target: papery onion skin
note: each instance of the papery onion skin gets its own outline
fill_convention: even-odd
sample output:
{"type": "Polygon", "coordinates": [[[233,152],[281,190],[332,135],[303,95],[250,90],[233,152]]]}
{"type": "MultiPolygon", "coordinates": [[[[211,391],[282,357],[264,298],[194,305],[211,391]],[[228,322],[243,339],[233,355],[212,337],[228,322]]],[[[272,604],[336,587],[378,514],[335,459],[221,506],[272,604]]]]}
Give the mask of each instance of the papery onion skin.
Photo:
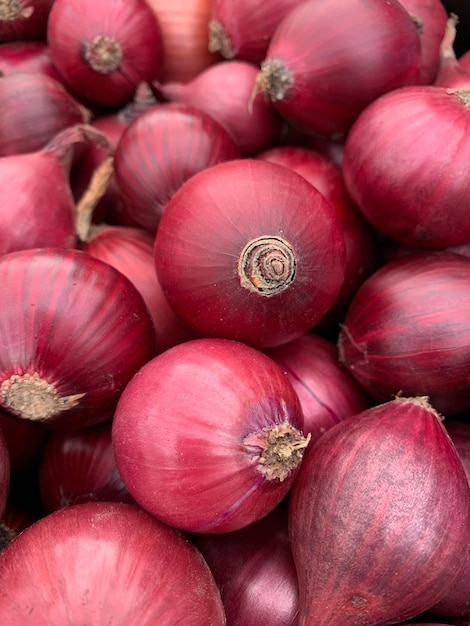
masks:
{"type": "Polygon", "coordinates": [[[116,463],[122,479],[138,504],[165,523],[194,533],[217,533],[238,530],[261,518],[272,510],[285,496],[297,474],[308,439],[302,436],[302,414],[299,400],[286,376],[276,364],[264,354],[244,344],[230,340],[201,338],[185,342],[162,353],[141,368],[123,391],[114,415],[112,436],[116,463]]]}
{"type": "Polygon", "coordinates": [[[264,58],[272,36],[283,17],[291,10],[299,4],[301,0],[275,0],[268,3],[263,0],[239,0],[236,4],[231,0],[212,0],[209,26],[209,50],[216,52],[226,59],[241,59],[258,65],[264,58]]]}
{"type": "Polygon", "coordinates": [[[0,611],[3,621],[11,626],[61,626],[72,623],[96,626],[108,623],[118,626],[137,624],[144,626],[173,626],[179,622],[189,626],[224,626],[225,618],[220,596],[211,573],[199,552],[175,530],[164,525],[131,504],[94,502],[74,505],[46,516],[28,528],[11,543],[0,556],[0,611]]]}
{"type": "Polygon", "coordinates": [[[342,0],[316,0],[302,3],[284,17],[272,37],[257,80],[258,87],[271,98],[275,107],[286,120],[305,131],[329,134],[346,132],[362,110],[381,95],[399,87],[417,83],[420,62],[420,44],[416,26],[403,6],[397,0],[351,0],[346,3],[342,0]]]}
{"type": "Polygon", "coordinates": [[[444,596],[462,570],[470,534],[470,493],[462,463],[436,412],[423,398],[398,398],[351,417],[332,428],[316,442],[307,456],[291,492],[289,502],[289,532],[299,583],[300,626],[335,624],[347,626],[382,626],[402,621],[423,612],[444,596]]]}
{"type": "Polygon", "coordinates": [[[0,258],[0,281],[9,294],[8,302],[0,311],[0,325],[2,340],[0,355],[0,403],[3,409],[24,419],[30,419],[58,429],[70,429],[102,422],[111,417],[122,390],[134,373],[155,354],[155,339],[152,321],[142,297],[128,279],[115,269],[81,251],[55,248],[40,248],[11,253],[0,258]]]}
{"type": "Polygon", "coordinates": [[[330,428],[344,419],[368,408],[372,402],[354,378],[339,364],[338,351],[334,343],[318,335],[308,333],[277,348],[265,350],[266,354],[276,362],[288,376],[300,400],[304,419],[304,433],[310,433],[312,444],[330,428]]]}
{"type": "Polygon", "coordinates": [[[0,120],[0,157],[40,150],[62,130],[75,124],[86,123],[90,122],[90,113],[69,94],[61,83],[45,75],[26,72],[17,72],[0,78],[0,106],[2,110],[9,111],[8,115],[2,116],[0,120]]]}
{"type": "Polygon", "coordinates": [[[298,582],[288,536],[287,517],[287,509],[279,506],[265,517],[243,529],[229,533],[205,535],[197,535],[193,540],[208,564],[220,589],[228,624],[248,626],[259,626],[266,624],[273,626],[295,626],[297,622],[298,608],[298,582]]]}
{"type": "Polygon", "coordinates": [[[345,259],[344,238],[340,222],[326,199],[297,173],[277,164],[253,159],[239,159],[213,166],[195,175],[177,192],[168,205],[160,223],[155,243],[155,258],[157,273],[162,288],[175,312],[202,336],[215,336],[238,340],[262,349],[286,343],[311,329],[331,307],[339,292],[344,278],[345,259]]]}
{"type": "Polygon", "coordinates": [[[434,408],[445,415],[461,412],[470,407],[468,380],[470,373],[470,258],[448,252],[421,252],[389,263],[378,270],[360,287],[349,308],[340,333],[338,343],[341,361],[366,391],[378,401],[385,401],[400,393],[407,395],[428,395],[434,408]]]}
{"type": "Polygon", "coordinates": [[[177,103],[172,103],[155,107],[139,116],[124,132],[116,147],[114,169],[116,182],[126,204],[123,208],[123,215],[129,213],[134,222],[154,234],[169,201],[180,187],[192,176],[202,170],[219,163],[239,157],[239,150],[229,132],[208,114],[195,107],[177,103]]]}
{"type": "Polygon", "coordinates": [[[72,431],[51,433],[41,456],[38,476],[41,502],[47,514],[64,507],[84,502],[100,501],[133,503],[133,500],[118,473],[114,459],[111,437],[111,421],[72,431]]]}
{"type": "Polygon", "coordinates": [[[66,84],[83,99],[105,106],[121,106],[131,100],[138,85],[143,81],[150,81],[158,77],[163,57],[162,39],[159,23],[145,0],[101,0],[98,4],[92,0],[55,0],[48,21],[47,39],[53,62],[66,84]]]}
{"type": "Polygon", "coordinates": [[[0,42],[19,41],[42,41],[46,38],[47,24],[48,18],[53,4],[55,0],[8,0],[2,3],[2,10],[0,14],[0,42]]]}
{"type": "Polygon", "coordinates": [[[464,140],[469,127],[470,111],[468,100],[470,91],[454,91],[432,86],[416,86],[396,90],[376,100],[361,114],[348,135],[345,144],[343,170],[346,186],[357,207],[367,220],[382,234],[401,243],[422,248],[445,248],[470,242],[470,182],[467,176],[456,174],[470,158],[470,142],[464,140]],[[434,133],[427,132],[429,128],[436,128],[434,133]]]}
{"type": "Polygon", "coordinates": [[[182,102],[197,107],[210,115],[229,131],[244,156],[252,155],[266,148],[278,139],[281,129],[281,119],[270,102],[259,93],[253,98],[253,85],[259,70],[254,64],[242,61],[227,61],[217,63],[198,74],[193,80],[186,83],[178,83],[172,82],[159,84],[157,88],[164,98],[172,102],[182,102]]]}

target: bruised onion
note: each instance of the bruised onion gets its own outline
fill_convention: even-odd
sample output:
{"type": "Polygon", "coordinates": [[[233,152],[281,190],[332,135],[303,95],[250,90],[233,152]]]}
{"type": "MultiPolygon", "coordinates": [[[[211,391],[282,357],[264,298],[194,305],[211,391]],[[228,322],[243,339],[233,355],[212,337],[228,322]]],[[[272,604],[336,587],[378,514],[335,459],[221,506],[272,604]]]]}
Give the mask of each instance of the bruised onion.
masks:
{"type": "Polygon", "coordinates": [[[312,442],[316,441],[327,430],[344,419],[368,408],[371,402],[355,379],[339,364],[338,351],[334,343],[318,335],[308,333],[284,345],[264,351],[283,369],[300,398],[304,419],[304,433],[310,433],[312,442]]]}
{"type": "Polygon", "coordinates": [[[299,626],[340,624],[344,626],[381,626],[399,622],[424,612],[443,597],[462,570],[470,534],[470,493],[463,466],[438,414],[424,398],[398,398],[346,419],[326,432],[314,445],[306,457],[291,492],[289,503],[289,534],[299,582],[299,626]]]}
{"type": "Polygon", "coordinates": [[[181,102],[194,106],[210,115],[229,131],[239,148],[242,155],[250,155],[266,148],[277,140],[281,129],[281,119],[270,102],[258,94],[252,98],[253,84],[259,69],[251,63],[241,61],[218,62],[200,73],[192,80],[186,83],[171,82],[156,84],[156,89],[163,97],[172,102],[181,102]]]}
{"type": "Polygon", "coordinates": [[[327,200],[299,174],[279,165],[255,159],[236,159],[206,169],[190,178],[168,204],[157,231],[155,250],[156,269],[161,286],[176,314],[201,335],[240,340],[259,348],[273,347],[292,340],[312,328],[325,314],[335,301],[344,279],[345,255],[342,226],[327,200]]]}
{"type": "Polygon", "coordinates": [[[47,36],[52,60],[66,84],[81,97],[96,104],[110,106],[120,106],[131,100],[138,85],[144,81],[148,82],[157,77],[161,67],[163,55],[161,32],[158,21],[145,0],[102,0],[98,3],[93,0],[55,0],[49,17],[47,36]]]}
{"type": "Polygon", "coordinates": [[[40,150],[60,132],[70,126],[90,122],[90,113],[71,96],[61,83],[45,75],[25,72],[17,72],[0,78],[0,109],[9,111],[8,116],[0,116],[0,157],[10,155],[40,150]]]}
{"type": "Polygon", "coordinates": [[[111,423],[109,420],[101,424],[71,431],[51,433],[41,456],[38,476],[41,501],[45,511],[49,513],[64,507],[83,502],[95,501],[124,502],[132,503],[133,501],[120,477],[115,464],[111,438],[111,423]]]}
{"type": "Polygon", "coordinates": [[[470,90],[450,90],[433,86],[417,86],[398,89],[377,99],[358,117],[345,142],[343,169],[346,186],[357,208],[376,230],[389,238],[405,244],[423,248],[445,248],[470,242],[470,179],[463,171],[470,159],[470,141],[465,141],[470,128],[470,90]]]}
{"type": "Polygon", "coordinates": [[[302,435],[302,413],[298,398],[284,373],[269,357],[244,344],[230,340],[201,338],[185,342],[162,353],[141,368],[124,389],[114,414],[112,437],[117,467],[125,485],[138,504],[165,523],[187,531],[199,533],[221,533],[245,527],[269,513],[285,496],[297,475],[309,438],[302,435]]]}
{"type": "Polygon", "coordinates": [[[41,41],[45,39],[48,19],[52,6],[55,0],[3,0],[0,7],[0,42],[17,41],[41,41]]]}
{"type": "Polygon", "coordinates": [[[417,83],[420,63],[420,42],[416,26],[409,14],[398,0],[350,0],[346,3],[342,0],[306,0],[286,15],[273,34],[256,82],[257,87],[271,99],[278,112],[288,121],[306,131],[330,134],[346,132],[362,110],[381,95],[397,88],[417,83]]]}
{"type": "Polygon", "coordinates": [[[468,381],[470,374],[470,258],[449,252],[424,252],[407,256],[384,265],[365,281],[356,294],[347,312],[338,341],[341,360],[353,376],[372,397],[379,401],[385,401],[397,394],[429,396],[434,407],[445,415],[461,412],[470,408],[470,396],[468,392],[468,381]]]}
{"type": "Polygon", "coordinates": [[[287,512],[285,508],[278,507],[265,517],[242,529],[227,533],[199,535],[192,539],[208,564],[220,590],[228,625],[259,626],[267,624],[271,626],[291,626],[297,623],[298,605],[298,584],[288,536],[287,512]]]}
{"type": "Polygon", "coordinates": [[[116,147],[114,168],[116,182],[126,203],[123,209],[124,216],[128,211],[133,221],[154,234],[169,201],[186,180],[198,172],[210,166],[239,156],[239,150],[229,133],[208,114],[193,106],[174,103],[154,107],[138,116],[124,132],[116,147]]]}
{"type": "Polygon", "coordinates": [[[67,429],[105,421],[112,413],[122,390],[134,373],[155,354],[153,324],[143,299],[129,280],[115,269],[83,252],[58,248],[39,248],[10,253],[0,258],[0,282],[9,296],[0,312],[2,347],[0,354],[0,406],[14,415],[53,427],[67,429]]]}
{"type": "Polygon", "coordinates": [[[18,535],[0,555],[0,612],[3,622],[10,626],[82,624],[139,624],[143,626],[173,626],[178,623],[190,626],[224,626],[225,618],[220,596],[211,572],[197,549],[178,533],[133,505],[118,503],[93,502],[75,505],[47,515],[18,535]]]}

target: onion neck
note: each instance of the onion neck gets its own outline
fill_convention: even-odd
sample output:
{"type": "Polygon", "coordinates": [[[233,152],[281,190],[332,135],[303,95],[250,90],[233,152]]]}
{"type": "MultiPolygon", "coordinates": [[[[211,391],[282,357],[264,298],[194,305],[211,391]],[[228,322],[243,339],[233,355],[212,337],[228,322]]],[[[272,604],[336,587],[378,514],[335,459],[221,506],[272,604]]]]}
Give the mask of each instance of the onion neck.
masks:
{"type": "Polygon", "coordinates": [[[0,553],[6,548],[17,535],[18,533],[12,529],[4,523],[0,523],[0,553]]]}
{"type": "Polygon", "coordinates": [[[101,74],[109,74],[117,70],[123,58],[123,54],[122,49],[119,43],[111,37],[103,36],[97,36],[91,41],[84,44],[83,56],[93,70],[101,74]]]}
{"type": "Polygon", "coordinates": [[[214,53],[220,53],[221,56],[226,59],[230,59],[234,58],[236,53],[234,49],[232,48],[230,39],[221,23],[215,20],[210,20],[208,28],[209,34],[208,51],[214,53]]]}
{"type": "Polygon", "coordinates": [[[270,98],[271,102],[284,100],[288,91],[293,85],[294,81],[292,74],[282,61],[272,58],[264,60],[261,64],[261,68],[256,78],[252,100],[260,91],[270,98]]]}
{"type": "Polygon", "coordinates": [[[304,451],[311,438],[310,432],[306,437],[286,421],[284,424],[264,428],[261,432],[251,433],[244,438],[243,443],[246,449],[257,457],[257,470],[268,480],[277,480],[282,483],[299,466],[302,461],[304,451]]]}
{"type": "Polygon", "coordinates": [[[31,374],[27,373],[22,375],[14,374],[0,384],[0,402],[5,409],[16,416],[34,421],[46,421],[65,411],[69,410],[77,406],[80,399],[84,397],[84,393],[61,397],[55,387],[37,373],[31,374]]]}
{"type": "Polygon", "coordinates": [[[24,7],[22,0],[0,0],[0,21],[4,21],[11,22],[22,19],[28,19],[32,15],[34,11],[34,7],[24,7]]]}
{"type": "Polygon", "coordinates": [[[278,236],[262,236],[249,241],[240,254],[238,266],[238,273],[241,286],[259,295],[270,296],[277,294],[287,289],[294,280],[296,275],[296,257],[293,249],[289,242],[278,236]]]}

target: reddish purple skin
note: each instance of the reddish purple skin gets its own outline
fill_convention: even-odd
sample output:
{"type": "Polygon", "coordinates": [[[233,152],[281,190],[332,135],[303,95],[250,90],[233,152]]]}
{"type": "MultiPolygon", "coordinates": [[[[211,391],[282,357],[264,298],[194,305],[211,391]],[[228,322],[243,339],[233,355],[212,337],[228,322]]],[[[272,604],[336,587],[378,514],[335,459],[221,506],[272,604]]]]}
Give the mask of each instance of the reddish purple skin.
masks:
{"type": "Polygon", "coordinates": [[[289,520],[290,538],[300,586],[300,626],[336,624],[347,626],[383,626],[408,619],[428,609],[446,594],[465,566],[465,553],[470,537],[470,494],[464,469],[456,451],[437,414],[410,400],[399,399],[371,408],[338,424],[317,441],[305,460],[291,492],[289,503],[289,520]]]}
{"type": "Polygon", "coordinates": [[[4,623],[10,626],[36,626],[40,624],[59,626],[70,623],[94,626],[109,624],[120,626],[135,624],[143,626],[173,626],[179,623],[191,626],[224,626],[225,618],[220,595],[210,570],[198,551],[175,530],[166,526],[135,506],[115,503],[94,502],[72,506],[46,516],[29,527],[12,542],[0,556],[0,612],[4,623]]]}
{"type": "Polygon", "coordinates": [[[470,395],[467,390],[470,374],[470,257],[448,252],[423,252],[404,257],[383,266],[363,283],[350,304],[339,338],[340,360],[366,391],[378,401],[386,401],[396,394],[428,396],[435,409],[446,416],[470,408],[470,395]]]}

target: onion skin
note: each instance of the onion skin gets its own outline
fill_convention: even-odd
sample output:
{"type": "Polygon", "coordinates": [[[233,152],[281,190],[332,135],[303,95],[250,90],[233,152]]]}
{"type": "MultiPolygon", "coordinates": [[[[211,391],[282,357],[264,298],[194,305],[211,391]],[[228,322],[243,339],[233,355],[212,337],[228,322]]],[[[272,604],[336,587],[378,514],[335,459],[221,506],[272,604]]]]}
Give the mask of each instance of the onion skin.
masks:
{"type": "Polygon", "coordinates": [[[302,3],[286,15],[274,32],[257,80],[259,88],[270,97],[279,113],[289,122],[307,132],[330,134],[347,132],[353,122],[365,107],[383,94],[403,86],[416,84],[420,62],[420,42],[416,27],[411,17],[401,4],[394,0],[350,0],[346,3],[342,0],[316,0],[302,3]]]}
{"type": "Polygon", "coordinates": [[[0,258],[0,281],[9,294],[8,303],[0,310],[0,325],[2,336],[2,349],[0,353],[0,403],[3,409],[24,419],[29,419],[57,429],[71,429],[102,422],[111,417],[122,390],[135,372],[155,354],[153,323],[142,297],[128,279],[109,265],[81,251],[52,248],[40,248],[11,253],[0,258]]]}
{"type": "Polygon", "coordinates": [[[2,410],[0,413],[0,428],[5,438],[8,450],[10,465],[10,470],[12,474],[25,470],[34,466],[39,460],[49,435],[48,430],[39,425],[27,420],[20,419],[2,410]]]}
{"type": "Polygon", "coordinates": [[[115,464],[111,438],[111,421],[101,424],[68,432],[55,432],[50,435],[41,457],[38,476],[41,502],[47,514],[70,505],[85,502],[98,501],[134,503],[120,477],[115,464]]]}
{"type": "Polygon", "coordinates": [[[297,623],[298,607],[298,589],[297,576],[288,537],[287,512],[285,508],[278,507],[265,517],[243,529],[229,533],[196,536],[193,541],[202,554],[209,566],[219,587],[227,618],[227,624],[234,626],[293,626],[297,623]]]}
{"type": "Polygon", "coordinates": [[[95,502],[75,505],[43,517],[13,540],[0,556],[0,610],[3,621],[11,626],[61,626],[72,623],[96,626],[107,623],[119,626],[138,624],[145,626],[173,626],[178,623],[194,626],[224,626],[225,619],[220,596],[211,573],[199,552],[175,530],[164,525],[136,507],[127,504],[95,502]]]}
{"type": "Polygon", "coordinates": [[[149,82],[158,77],[163,57],[162,38],[159,23],[145,0],[101,0],[98,4],[92,0],[54,0],[48,21],[47,38],[52,60],[66,85],[83,100],[88,100],[95,104],[114,107],[122,106],[131,100],[139,84],[144,81],[149,82]]]}
{"type": "Polygon", "coordinates": [[[262,353],[241,343],[223,339],[202,338],[180,344],[159,355],[140,369],[123,391],[114,415],[112,437],[117,468],[125,484],[138,504],[165,523],[189,532],[202,533],[217,533],[238,530],[261,518],[272,510],[287,493],[297,473],[308,439],[302,436],[302,414],[299,400],[286,376],[274,362],[262,353]],[[277,454],[267,440],[272,438],[273,446],[285,448],[285,458],[277,454]]]}
{"type": "Polygon", "coordinates": [[[208,114],[193,106],[177,103],[170,103],[153,108],[143,113],[125,130],[116,147],[114,167],[115,179],[125,203],[122,211],[124,215],[130,212],[130,218],[137,224],[154,234],[169,201],[180,187],[191,177],[200,171],[221,162],[239,157],[239,150],[229,132],[208,114]]]}
{"type": "Polygon", "coordinates": [[[444,415],[455,414],[470,408],[470,398],[468,392],[468,380],[470,373],[470,322],[468,314],[470,303],[470,258],[449,252],[423,252],[403,257],[382,267],[364,282],[351,303],[339,336],[338,343],[341,361],[365,390],[377,401],[385,401],[397,394],[429,396],[433,406],[444,415]]]}
{"type": "Polygon", "coordinates": [[[345,143],[343,169],[346,186],[359,211],[382,234],[401,243],[422,248],[441,249],[466,243],[470,240],[470,182],[468,177],[457,175],[461,164],[470,160],[470,143],[463,139],[469,128],[470,108],[464,103],[469,91],[456,92],[433,86],[418,86],[395,90],[372,103],[360,116],[349,133],[345,143]],[[432,134],[425,131],[431,127],[437,129],[432,134]]]}
{"type": "Polygon", "coordinates": [[[43,41],[46,37],[47,23],[52,6],[55,0],[20,0],[19,2],[9,1],[3,3],[1,19],[0,20],[0,42],[19,41],[43,41]]]}
{"type": "Polygon", "coordinates": [[[42,74],[59,81],[61,80],[60,75],[55,68],[50,57],[50,52],[49,48],[45,42],[33,41],[12,41],[14,42],[3,43],[0,47],[0,72],[4,76],[19,72],[25,72],[42,74]]]}
{"type": "Polygon", "coordinates": [[[155,260],[158,278],[171,306],[184,322],[203,336],[213,336],[242,341],[260,349],[281,345],[307,332],[323,317],[335,301],[344,279],[345,263],[344,238],[340,222],[326,199],[297,173],[277,164],[254,159],[236,159],[209,168],[193,176],[172,198],[160,222],[155,242],[155,260]]]}
{"type": "Polygon", "coordinates": [[[466,547],[470,538],[470,492],[462,463],[436,412],[421,398],[398,398],[351,417],[332,428],[316,442],[307,456],[291,492],[289,502],[289,532],[299,583],[299,626],[337,624],[348,626],[383,626],[408,619],[423,612],[445,595],[464,567],[466,547]]]}
{"type": "Polygon", "coordinates": [[[285,372],[298,396],[301,403],[304,420],[304,433],[310,433],[312,443],[321,437],[327,430],[347,417],[363,411],[371,405],[371,401],[351,375],[339,364],[338,351],[334,343],[312,333],[308,333],[288,343],[265,351],[285,372]]]}

